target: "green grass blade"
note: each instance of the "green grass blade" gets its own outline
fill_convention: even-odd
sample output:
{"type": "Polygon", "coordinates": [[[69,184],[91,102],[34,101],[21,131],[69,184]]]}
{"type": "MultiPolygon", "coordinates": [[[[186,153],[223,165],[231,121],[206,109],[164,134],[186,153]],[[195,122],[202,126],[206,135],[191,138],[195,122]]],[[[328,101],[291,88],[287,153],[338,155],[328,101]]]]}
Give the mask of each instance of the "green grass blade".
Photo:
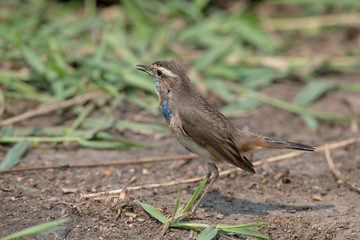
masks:
{"type": "Polygon", "coordinates": [[[304,107],[308,106],[310,104],[318,99],[328,91],[335,88],[336,86],[335,82],[334,81],[326,80],[319,80],[311,82],[294,98],[293,103],[299,106],[304,107]]]}
{"type": "Polygon", "coordinates": [[[179,185],[178,189],[176,201],[174,208],[174,210],[171,217],[170,221],[170,225],[171,224],[175,216],[177,211],[178,211],[179,207],[180,195],[180,187],[179,185]]]}
{"type": "Polygon", "coordinates": [[[2,136],[11,136],[13,135],[15,131],[14,130],[13,125],[6,125],[0,128],[0,139],[1,137],[2,136]]]}
{"type": "Polygon", "coordinates": [[[241,227],[241,228],[223,229],[219,229],[219,231],[224,231],[226,233],[237,233],[246,235],[255,237],[260,239],[269,240],[269,238],[262,234],[253,230],[247,228],[241,227]]]}
{"type": "Polygon", "coordinates": [[[198,8],[198,10],[202,11],[200,10],[202,10],[209,4],[210,0],[195,0],[194,2],[193,0],[193,5],[198,8]]]}
{"type": "Polygon", "coordinates": [[[229,102],[233,101],[233,93],[223,85],[221,81],[218,81],[214,79],[210,79],[205,82],[205,86],[209,89],[217,93],[221,98],[227,102],[229,102]]]}
{"type": "Polygon", "coordinates": [[[356,82],[347,82],[341,81],[343,82],[337,82],[336,85],[337,83],[337,88],[341,90],[358,91],[360,91],[360,83],[356,82]]]}
{"type": "Polygon", "coordinates": [[[30,67],[35,71],[40,74],[44,74],[46,70],[46,68],[44,64],[40,58],[33,50],[28,47],[24,45],[21,48],[24,58],[30,67]]]}
{"type": "Polygon", "coordinates": [[[226,229],[238,228],[249,227],[259,227],[264,226],[269,224],[265,222],[252,222],[254,223],[250,223],[239,225],[227,225],[225,224],[217,225],[217,228],[226,229]]]}
{"type": "Polygon", "coordinates": [[[61,53],[61,49],[59,48],[59,44],[57,40],[53,37],[52,36],[49,40],[48,45],[49,43],[49,48],[52,59],[54,59],[54,62],[58,69],[59,68],[61,72],[62,73],[66,73],[66,70],[67,66],[65,56],[61,53]]]}
{"type": "Polygon", "coordinates": [[[66,135],[71,135],[80,125],[86,118],[94,109],[95,108],[95,104],[93,103],[89,103],[87,106],[82,108],[79,115],[78,116],[69,128],[66,129],[66,135]]]}
{"type": "MultiPolygon", "coordinates": [[[[54,127],[49,127],[43,128],[31,127],[17,128],[12,132],[0,132],[1,137],[6,136],[15,136],[19,137],[32,136],[60,136],[64,135],[66,128],[63,126],[56,126],[54,127]]],[[[74,134],[79,132],[84,134],[84,130],[77,130],[72,133],[74,134]]]]}
{"type": "Polygon", "coordinates": [[[116,128],[120,129],[118,130],[123,130],[125,129],[137,131],[141,130],[155,132],[166,132],[169,130],[167,126],[156,124],[143,123],[130,121],[124,120],[119,120],[117,121],[116,122],[116,128]]]}
{"type": "MultiPolygon", "coordinates": [[[[19,92],[12,92],[8,91],[3,93],[6,98],[10,98],[24,100],[30,100],[36,102],[53,102],[56,100],[52,96],[43,94],[27,93],[26,94],[19,92]]],[[[1,76],[0,78],[1,80],[1,76]]]]}
{"type": "Polygon", "coordinates": [[[149,92],[154,92],[155,88],[155,86],[152,80],[147,76],[143,74],[139,73],[134,74],[130,72],[125,72],[123,76],[123,81],[128,85],[145,90],[149,92]]]}
{"type": "Polygon", "coordinates": [[[5,157],[5,158],[1,164],[0,165],[0,170],[4,170],[9,169],[19,163],[20,160],[27,150],[29,146],[28,142],[23,140],[19,142],[9,150],[5,157]]]}
{"type": "Polygon", "coordinates": [[[17,184],[17,187],[28,191],[35,192],[39,191],[39,189],[32,188],[24,186],[25,185],[17,184]]]}
{"type": "Polygon", "coordinates": [[[4,143],[19,142],[23,141],[36,142],[52,142],[50,143],[58,142],[62,142],[79,141],[83,139],[79,137],[66,136],[52,137],[26,137],[8,136],[0,136],[0,143],[4,143]]]}
{"type": "Polygon", "coordinates": [[[136,200],[137,203],[148,213],[153,217],[160,221],[161,223],[165,224],[167,220],[167,219],[162,213],[152,206],[148,204],[140,202],[141,201],[136,200]]]}
{"type": "Polygon", "coordinates": [[[235,116],[245,112],[254,108],[255,108],[260,105],[260,103],[257,99],[245,98],[245,99],[235,102],[229,104],[220,109],[220,110],[224,115],[229,116],[235,116]]]}
{"type": "Polygon", "coordinates": [[[216,229],[214,225],[210,225],[207,227],[200,233],[196,239],[197,240],[210,240],[214,238],[217,234],[218,233],[218,229],[216,229]]]}
{"type": "Polygon", "coordinates": [[[316,119],[307,112],[304,112],[300,114],[301,117],[304,122],[308,128],[312,129],[314,130],[318,128],[318,123],[316,119]]]}
{"type": "Polygon", "coordinates": [[[119,95],[116,99],[112,101],[111,105],[104,114],[91,128],[88,132],[87,134],[87,138],[92,138],[96,133],[102,126],[104,121],[109,117],[111,113],[117,106],[123,98],[122,95],[119,95]]]}
{"type": "Polygon", "coordinates": [[[30,85],[26,83],[21,80],[12,78],[11,77],[3,76],[4,75],[0,73],[0,84],[9,88],[19,93],[35,93],[37,89],[30,85]]]}
{"type": "Polygon", "coordinates": [[[71,219],[70,218],[66,218],[62,219],[45,223],[28,228],[15,233],[2,238],[0,240],[8,240],[26,237],[28,236],[32,236],[49,230],[57,226],[65,223],[69,221],[71,219]]]}
{"type": "Polygon", "coordinates": [[[101,40],[99,45],[94,55],[94,60],[97,62],[101,61],[103,58],[106,52],[107,47],[108,43],[107,38],[107,34],[105,33],[101,40]]]}
{"type": "Polygon", "coordinates": [[[121,141],[119,140],[115,142],[116,141],[94,141],[82,140],[78,140],[77,143],[81,146],[86,148],[101,149],[129,149],[140,150],[142,147],[137,144],[133,144],[125,141],[121,141]]]}
{"type": "Polygon", "coordinates": [[[198,187],[194,193],[192,197],[185,207],[182,212],[182,214],[187,212],[189,209],[193,204],[199,195],[202,190],[208,179],[209,178],[205,178],[198,187]]]}
{"type": "Polygon", "coordinates": [[[309,110],[304,109],[304,108],[297,105],[286,102],[276,98],[270,97],[266,95],[252,90],[247,88],[244,88],[233,83],[227,82],[227,86],[231,88],[234,92],[240,93],[250,98],[256,99],[264,103],[275,107],[281,109],[294,113],[299,114],[303,113],[305,111],[315,118],[331,120],[348,121],[353,121],[360,122],[360,117],[356,117],[345,115],[338,114],[334,113],[321,112],[309,110]]]}
{"type": "Polygon", "coordinates": [[[270,52],[274,50],[275,46],[275,45],[269,37],[263,32],[258,23],[259,22],[252,17],[254,16],[243,16],[245,17],[241,17],[238,21],[234,21],[236,26],[236,22],[242,24],[238,26],[238,33],[241,37],[243,39],[257,47],[266,52],[270,52]]]}
{"type": "Polygon", "coordinates": [[[210,50],[206,51],[203,55],[194,62],[193,66],[198,72],[201,71],[213,62],[219,61],[222,58],[230,51],[231,46],[224,46],[224,44],[220,44],[212,46],[211,46],[210,50]]]}
{"type": "Polygon", "coordinates": [[[149,21],[138,6],[136,6],[134,1],[126,0],[122,0],[121,2],[125,8],[127,15],[128,13],[128,18],[131,23],[133,28],[141,39],[145,41],[150,37],[147,33],[147,29],[149,22],[149,21]]]}
{"type": "MultiPolygon", "coordinates": [[[[128,101],[132,104],[144,109],[145,109],[152,113],[151,114],[155,116],[159,115],[159,106],[157,102],[158,101],[154,101],[149,103],[149,101],[145,101],[137,96],[129,96],[128,99],[128,101]],[[151,104],[155,102],[157,104],[151,104]]],[[[146,100],[148,100],[147,98],[146,100]]]]}
{"type": "Polygon", "coordinates": [[[178,223],[174,223],[170,224],[170,227],[176,228],[189,229],[197,231],[199,231],[199,228],[205,228],[209,226],[208,224],[199,223],[189,222],[176,222],[178,223]]]}

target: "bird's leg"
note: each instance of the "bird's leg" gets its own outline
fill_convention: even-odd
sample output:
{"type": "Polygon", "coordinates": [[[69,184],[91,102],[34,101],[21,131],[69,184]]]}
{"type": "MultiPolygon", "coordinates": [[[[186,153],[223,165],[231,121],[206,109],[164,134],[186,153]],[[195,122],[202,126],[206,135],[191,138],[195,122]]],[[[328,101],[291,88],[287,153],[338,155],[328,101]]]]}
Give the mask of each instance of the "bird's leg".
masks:
{"type": "Polygon", "coordinates": [[[205,189],[204,191],[197,202],[196,203],[194,207],[192,208],[191,213],[191,214],[196,215],[196,211],[199,206],[208,192],[219,176],[219,172],[217,167],[216,167],[215,163],[211,162],[208,162],[208,167],[209,171],[206,177],[209,181],[210,176],[213,174],[213,177],[208,185],[205,189]]]}
{"type": "Polygon", "coordinates": [[[208,163],[208,172],[205,178],[206,180],[207,178],[206,185],[208,183],[212,174],[212,171],[210,166],[208,163]]]}

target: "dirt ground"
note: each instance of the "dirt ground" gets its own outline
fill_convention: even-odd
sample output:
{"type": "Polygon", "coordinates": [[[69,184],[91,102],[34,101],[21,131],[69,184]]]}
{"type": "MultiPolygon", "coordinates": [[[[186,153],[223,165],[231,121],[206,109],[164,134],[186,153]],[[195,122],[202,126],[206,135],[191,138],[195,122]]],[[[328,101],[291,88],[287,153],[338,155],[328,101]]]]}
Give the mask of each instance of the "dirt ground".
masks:
{"type": "MultiPolygon", "coordinates": [[[[80,198],[85,194],[153,183],[165,183],[169,181],[206,176],[207,164],[202,159],[194,159],[146,164],[27,172],[2,175],[0,187],[0,229],[3,236],[37,224],[69,216],[72,220],[65,224],[71,229],[66,239],[194,239],[198,234],[192,231],[172,229],[165,235],[160,235],[162,225],[143,211],[133,200],[136,199],[155,206],[168,216],[172,211],[178,186],[165,187],[130,191],[125,195],[102,199],[80,198]],[[39,189],[35,192],[22,189],[19,185],[39,189]]],[[[343,184],[338,184],[325,159],[323,151],[272,163],[265,163],[255,168],[257,173],[253,175],[240,171],[220,178],[203,202],[200,215],[206,220],[193,220],[213,224],[242,224],[252,222],[268,222],[269,225],[255,229],[271,239],[360,239],[360,194],[350,190],[343,184]]],[[[360,136],[359,132],[350,123],[342,122],[319,121],[319,131],[313,132],[306,128],[299,117],[266,105],[262,105],[243,116],[232,120],[238,126],[272,137],[318,146],[360,136]]],[[[125,133],[129,138],[150,142],[156,142],[154,146],[142,151],[101,151],[77,148],[72,145],[60,145],[54,150],[41,145],[29,151],[18,167],[107,161],[154,156],[152,157],[186,154],[186,150],[171,137],[169,133],[162,137],[146,136],[133,133],[125,133]]],[[[337,168],[347,182],[360,186],[360,142],[330,151],[337,168]]],[[[358,98],[358,92],[344,91],[337,91],[329,93],[310,108],[317,110],[348,114],[354,114],[347,103],[349,97],[358,98]]],[[[294,82],[275,83],[261,91],[267,94],[286,100],[291,100],[295,94],[301,90],[303,84],[294,82]]],[[[181,203],[187,202],[199,183],[181,184],[181,203]]],[[[287,151],[262,151],[250,156],[255,161],[281,154],[287,151]]],[[[28,125],[45,124],[60,120],[55,117],[44,117],[28,121],[28,125]]],[[[341,74],[327,77],[338,80],[357,81],[359,74],[341,74]]],[[[9,146],[2,146],[0,150],[1,159],[6,153],[9,146]]],[[[252,239],[244,236],[232,236],[232,239],[252,239]]],[[[164,123],[166,122],[160,117],[150,121],[164,123]]],[[[228,164],[218,166],[223,170],[231,168],[228,164]]],[[[230,239],[220,235],[217,239],[230,239]]]]}

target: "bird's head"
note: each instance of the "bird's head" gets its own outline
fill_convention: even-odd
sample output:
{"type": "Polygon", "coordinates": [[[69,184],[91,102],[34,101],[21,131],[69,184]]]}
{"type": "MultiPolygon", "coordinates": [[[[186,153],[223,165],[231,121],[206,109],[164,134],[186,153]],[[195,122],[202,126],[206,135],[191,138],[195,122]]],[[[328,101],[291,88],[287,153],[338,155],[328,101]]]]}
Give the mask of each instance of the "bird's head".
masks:
{"type": "Polygon", "coordinates": [[[174,96],[180,96],[187,92],[192,90],[192,87],[188,77],[185,72],[180,65],[179,65],[174,61],[157,61],[149,65],[137,65],[137,69],[144,72],[148,73],[155,83],[157,91],[162,97],[171,98],[174,96]]]}

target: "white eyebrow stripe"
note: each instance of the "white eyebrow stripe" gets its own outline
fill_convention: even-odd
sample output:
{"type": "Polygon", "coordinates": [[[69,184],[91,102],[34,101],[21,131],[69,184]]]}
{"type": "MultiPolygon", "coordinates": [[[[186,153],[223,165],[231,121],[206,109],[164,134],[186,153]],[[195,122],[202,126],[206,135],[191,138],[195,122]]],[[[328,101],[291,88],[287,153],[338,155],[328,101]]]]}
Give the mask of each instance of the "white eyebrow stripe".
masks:
{"type": "Polygon", "coordinates": [[[159,71],[160,70],[166,75],[172,77],[179,77],[167,69],[163,68],[164,67],[159,67],[159,71]]]}

